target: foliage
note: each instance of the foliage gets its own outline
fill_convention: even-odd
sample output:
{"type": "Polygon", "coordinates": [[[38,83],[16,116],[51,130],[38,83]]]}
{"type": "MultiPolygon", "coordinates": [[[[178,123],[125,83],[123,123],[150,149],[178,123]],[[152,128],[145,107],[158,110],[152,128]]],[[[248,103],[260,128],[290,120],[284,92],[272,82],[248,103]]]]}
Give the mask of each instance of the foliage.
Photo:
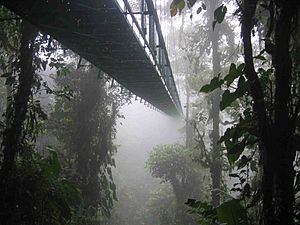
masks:
{"type": "MultiPolygon", "coordinates": [[[[235,163],[246,147],[253,148],[258,142],[263,168],[262,182],[264,223],[271,224],[281,221],[278,223],[294,224],[293,215],[293,208],[294,196],[291,192],[294,181],[294,162],[296,151],[295,147],[290,145],[290,140],[294,138],[298,129],[296,120],[299,116],[299,98],[294,94],[299,92],[298,82],[299,74],[294,68],[298,68],[297,61],[294,57],[293,49],[298,46],[298,41],[292,37],[300,32],[291,28],[296,25],[299,3],[288,3],[268,1],[266,5],[260,5],[256,2],[244,1],[236,13],[241,16],[242,28],[242,35],[244,44],[245,64],[240,68],[233,64],[224,79],[212,82],[202,88],[202,91],[209,91],[227,83],[220,105],[221,110],[231,106],[236,100],[247,106],[239,120],[232,128],[228,128],[221,140],[227,148],[228,158],[231,163],[235,163]],[[257,56],[253,56],[253,49],[251,37],[253,33],[253,19],[258,19],[255,25],[260,26],[264,29],[265,47],[257,56]],[[266,9],[270,14],[267,16],[261,12],[266,9]],[[282,179],[290,179],[282,184],[282,179]],[[280,12],[280,17],[273,12],[280,12]],[[280,26],[284,27],[284,33],[280,26]],[[284,193],[289,193],[287,197],[284,193]],[[230,85],[234,84],[235,88],[230,85]]],[[[244,154],[239,162],[240,167],[247,165],[250,160],[244,154]]]]}
{"type": "MultiPolygon", "coordinates": [[[[248,171],[250,166],[253,172],[262,171],[262,176],[257,173],[256,177],[259,181],[260,187],[255,192],[258,199],[262,199],[263,205],[263,216],[264,224],[294,224],[293,213],[295,172],[295,156],[298,148],[294,141],[299,138],[299,89],[299,61],[293,51],[299,47],[299,1],[257,1],[245,0],[236,2],[237,10],[233,13],[240,18],[245,63],[240,65],[231,64],[229,71],[224,78],[220,75],[212,79],[210,83],[202,87],[201,91],[207,93],[223,87],[222,99],[220,103],[220,109],[229,112],[235,111],[237,118],[233,118],[232,125],[228,127],[220,142],[225,145],[228,160],[232,165],[236,165],[241,174],[248,171]],[[257,169],[253,164],[257,164],[257,155],[259,155],[261,168],[257,169]],[[254,35],[258,39],[252,38],[254,35]]],[[[223,21],[227,10],[224,3],[214,11],[214,17],[213,26],[223,21]]],[[[238,178],[244,186],[240,190],[244,192],[249,192],[250,186],[237,172],[229,175],[238,178]]],[[[179,14],[183,4],[179,1],[173,1],[174,4],[180,4],[179,14]]],[[[254,204],[261,202],[256,199],[254,204]]],[[[177,15],[175,11],[172,16],[177,15]]]]}
{"type": "Polygon", "coordinates": [[[164,145],[158,146],[151,152],[148,160],[146,166],[149,170],[153,177],[160,178],[167,182],[180,182],[184,186],[189,184],[187,183],[192,181],[190,179],[194,176],[196,172],[196,168],[191,165],[192,162],[190,149],[187,149],[183,146],[179,144],[172,144],[170,145],[164,145]]]}
{"type": "Polygon", "coordinates": [[[64,59],[52,55],[59,45],[47,35],[40,34],[33,26],[21,20],[12,13],[1,7],[0,12],[1,16],[9,19],[1,21],[0,44],[1,55],[0,60],[2,79],[6,81],[1,87],[8,99],[1,98],[1,112],[4,116],[3,123],[1,122],[1,154],[0,188],[1,192],[0,217],[1,224],[69,224],[74,217],[75,205],[80,204],[79,190],[73,182],[64,175],[65,171],[61,168],[57,153],[50,148],[48,153],[42,150],[47,157],[41,155],[35,147],[38,136],[45,131],[44,123],[48,116],[42,107],[39,97],[45,93],[68,97],[69,93],[65,90],[53,91],[42,78],[39,73],[49,67],[55,67],[58,72],[66,72],[64,59]]]}
{"type": "Polygon", "coordinates": [[[176,223],[175,217],[176,207],[175,197],[170,184],[166,183],[161,184],[153,190],[152,189],[149,198],[142,209],[139,210],[139,218],[140,224],[159,225],[175,225],[176,223]]]}
{"type": "Polygon", "coordinates": [[[246,212],[246,210],[238,199],[234,199],[227,201],[216,207],[214,207],[206,203],[205,203],[191,199],[188,199],[187,203],[186,203],[190,208],[189,212],[193,214],[197,214],[201,216],[201,218],[199,221],[200,224],[216,224],[239,225],[246,225],[248,224],[248,220],[246,212]]]}
{"type": "MultiPolygon", "coordinates": [[[[179,14],[181,14],[181,13],[187,4],[188,8],[189,8],[193,7],[197,0],[186,0],[188,1],[182,0],[175,0],[177,1],[172,1],[171,5],[170,6],[170,12],[172,17],[176,15],[178,11],[179,14]]],[[[199,14],[202,9],[206,9],[206,7],[204,3],[201,8],[200,6],[197,11],[198,12],[199,10],[199,14]]]]}
{"type": "Polygon", "coordinates": [[[238,99],[242,97],[246,94],[249,93],[249,86],[244,76],[244,64],[239,64],[241,65],[236,66],[236,64],[232,63],[229,70],[228,75],[227,73],[223,79],[222,79],[218,77],[213,78],[210,82],[210,84],[205,85],[201,87],[200,92],[208,93],[213,91],[220,87],[224,86],[226,89],[222,95],[222,99],[220,103],[220,109],[223,110],[228,107],[229,107],[238,99]],[[231,88],[231,86],[235,80],[236,82],[236,88],[231,88]],[[232,89],[235,91],[230,90],[232,89]]]}
{"type": "Polygon", "coordinates": [[[11,201],[6,203],[6,208],[12,210],[5,216],[9,216],[8,224],[33,225],[31,224],[48,224],[59,225],[68,224],[71,220],[74,210],[73,206],[79,201],[79,190],[74,184],[63,177],[61,173],[61,167],[57,157],[57,153],[53,150],[49,149],[49,153],[47,157],[42,157],[37,153],[33,153],[24,157],[19,157],[13,177],[7,185],[9,198],[10,197],[11,201]]]}
{"type": "MultiPolygon", "coordinates": [[[[187,4],[188,8],[192,8],[195,4],[198,1],[196,0],[173,0],[170,6],[170,11],[171,17],[173,17],[177,15],[177,13],[180,15],[184,9],[187,4]]],[[[214,15],[214,19],[212,23],[212,24],[213,30],[218,22],[219,25],[220,24],[222,23],[224,19],[227,12],[227,7],[223,4],[216,9],[215,8],[214,15]]],[[[197,14],[199,14],[202,10],[206,10],[206,4],[202,2],[202,5],[197,8],[197,14]]]]}
{"type": "Polygon", "coordinates": [[[65,161],[65,165],[66,175],[77,183],[81,190],[81,194],[83,201],[78,207],[77,212],[78,222],[87,224],[103,220],[104,217],[109,217],[113,205],[113,201],[117,201],[116,190],[116,186],[113,180],[112,173],[112,168],[116,166],[113,156],[116,150],[113,140],[115,136],[115,126],[116,120],[119,116],[118,109],[119,105],[126,101],[124,95],[118,95],[108,89],[106,85],[107,81],[105,75],[95,69],[85,70],[71,70],[71,76],[60,76],[55,79],[59,88],[66,86],[72,89],[72,93],[73,97],[69,100],[58,96],[56,99],[55,109],[51,116],[49,126],[49,130],[57,139],[61,154],[65,161]]]}
{"type": "Polygon", "coordinates": [[[151,152],[147,161],[146,166],[150,172],[153,177],[161,178],[162,180],[171,184],[175,196],[176,202],[176,210],[175,219],[176,223],[194,224],[194,219],[187,216],[184,212],[183,204],[187,198],[191,198],[193,196],[199,198],[199,190],[202,184],[200,180],[201,176],[199,165],[198,165],[192,161],[192,151],[179,144],[172,144],[168,145],[162,145],[158,146],[151,152]]]}
{"type": "MultiPolygon", "coordinates": [[[[232,165],[239,157],[242,153],[246,146],[252,147],[257,141],[258,135],[257,131],[257,127],[255,123],[255,117],[250,108],[246,108],[243,113],[239,117],[239,122],[234,125],[226,130],[224,134],[220,139],[220,143],[224,142],[227,150],[227,158],[232,165]]],[[[220,104],[220,109],[223,110],[229,107],[236,107],[235,102],[241,99],[247,102],[247,98],[243,96],[249,93],[249,85],[245,79],[244,74],[244,64],[240,64],[239,67],[232,63],[230,67],[229,72],[222,79],[218,77],[213,78],[210,82],[210,84],[205,85],[199,90],[205,93],[213,91],[218,88],[224,87],[226,90],[223,92],[222,97],[220,104]],[[233,82],[236,87],[232,88],[233,82]],[[235,91],[230,91],[233,89],[235,91]]]]}

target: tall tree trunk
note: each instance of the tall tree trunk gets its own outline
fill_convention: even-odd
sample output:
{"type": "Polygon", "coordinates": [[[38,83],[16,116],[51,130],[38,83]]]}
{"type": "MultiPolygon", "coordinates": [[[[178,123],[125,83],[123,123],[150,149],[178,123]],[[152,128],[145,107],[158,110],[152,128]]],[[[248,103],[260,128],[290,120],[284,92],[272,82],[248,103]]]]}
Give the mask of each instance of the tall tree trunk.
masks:
{"type": "Polygon", "coordinates": [[[257,116],[258,128],[259,132],[259,136],[261,140],[261,146],[260,146],[263,162],[262,192],[263,194],[263,216],[264,224],[267,225],[275,224],[274,216],[273,195],[274,190],[273,186],[274,180],[274,161],[272,152],[273,146],[271,141],[272,139],[270,124],[268,122],[264,98],[262,88],[260,84],[259,79],[254,67],[253,58],[252,46],[251,39],[251,34],[253,26],[253,21],[256,9],[257,4],[257,0],[254,1],[250,0],[245,0],[243,5],[242,32],[241,30],[244,46],[245,70],[245,74],[247,78],[250,82],[250,92],[253,99],[254,103],[253,109],[257,116]]]}
{"type": "Polygon", "coordinates": [[[295,158],[295,150],[290,147],[289,142],[294,132],[292,124],[290,124],[290,116],[291,114],[289,105],[291,97],[292,62],[290,54],[290,41],[292,29],[292,20],[298,10],[299,2],[298,0],[291,0],[285,1],[276,2],[277,6],[280,10],[280,14],[277,20],[275,32],[275,51],[273,55],[273,60],[275,67],[275,75],[276,79],[275,83],[276,87],[275,98],[275,116],[274,120],[275,140],[277,140],[276,159],[275,182],[276,194],[275,198],[277,203],[278,219],[280,225],[286,224],[290,225],[294,224],[293,212],[294,196],[293,186],[295,173],[293,165],[293,162],[295,158]]]}
{"type": "Polygon", "coordinates": [[[24,21],[23,20],[21,28],[21,43],[19,61],[19,83],[16,94],[13,98],[12,107],[12,112],[7,114],[7,126],[3,134],[3,140],[2,144],[3,154],[3,160],[0,173],[0,191],[1,195],[0,200],[1,224],[5,225],[14,215],[10,215],[15,207],[13,200],[15,193],[11,193],[11,182],[17,153],[21,151],[24,134],[23,126],[26,116],[29,98],[31,94],[31,89],[34,77],[34,70],[33,61],[35,49],[34,42],[37,35],[37,30],[31,25],[24,21]]]}
{"type": "Polygon", "coordinates": [[[188,148],[192,147],[192,143],[193,131],[190,121],[190,91],[187,83],[186,88],[186,148],[188,148]]]}
{"type": "Polygon", "coordinates": [[[290,121],[291,114],[289,104],[291,100],[290,92],[291,90],[291,74],[292,64],[289,49],[291,34],[291,27],[292,21],[298,10],[299,4],[298,0],[282,1],[275,1],[277,9],[278,15],[275,19],[276,20],[274,52],[271,53],[275,69],[275,75],[276,79],[275,84],[276,88],[275,97],[275,108],[274,123],[270,124],[266,111],[263,93],[258,76],[254,68],[251,38],[251,33],[253,26],[253,21],[257,4],[257,0],[244,0],[242,24],[242,35],[244,44],[245,64],[245,73],[250,83],[251,94],[254,102],[254,110],[257,116],[263,161],[263,181],[262,185],[263,197],[263,216],[265,225],[294,225],[293,213],[294,195],[294,189],[293,185],[295,173],[293,167],[293,162],[295,157],[295,153],[294,149],[290,148],[289,141],[295,131],[290,121]]]}
{"type": "Polygon", "coordinates": [[[34,68],[32,64],[35,50],[34,42],[37,35],[37,30],[31,25],[24,21],[23,20],[21,33],[22,31],[20,54],[19,66],[20,70],[18,90],[13,99],[13,111],[11,114],[7,114],[8,118],[8,123],[3,135],[3,141],[2,146],[4,155],[3,162],[1,169],[1,175],[6,176],[10,173],[14,165],[16,155],[20,149],[21,145],[21,141],[23,137],[23,124],[25,120],[29,98],[30,97],[34,74],[34,68]]]}
{"type": "MultiPolygon", "coordinates": [[[[212,203],[215,207],[220,204],[220,196],[218,191],[221,187],[221,161],[219,144],[218,143],[220,136],[219,126],[220,122],[220,110],[219,106],[220,102],[220,89],[217,89],[212,95],[212,118],[213,122],[212,141],[212,163],[210,169],[212,181],[212,203]]],[[[214,18],[214,11],[218,6],[219,0],[209,0],[208,10],[209,14],[208,25],[210,27],[211,33],[212,53],[213,73],[214,77],[217,77],[221,71],[220,59],[219,46],[218,42],[219,40],[219,30],[217,25],[213,31],[212,22],[214,18]]]]}

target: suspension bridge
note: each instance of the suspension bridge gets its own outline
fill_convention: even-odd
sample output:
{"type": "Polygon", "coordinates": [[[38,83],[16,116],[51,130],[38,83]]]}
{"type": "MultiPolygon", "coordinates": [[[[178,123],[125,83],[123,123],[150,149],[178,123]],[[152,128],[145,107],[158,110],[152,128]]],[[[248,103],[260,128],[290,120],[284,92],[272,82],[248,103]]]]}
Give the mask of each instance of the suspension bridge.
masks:
{"type": "Polygon", "coordinates": [[[127,89],[160,110],[172,116],[177,116],[182,114],[182,110],[169,59],[161,29],[158,16],[152,0],[140,0],[134,1],[139,4],[138,10],[134,10],[128,0],[17,0],[0,0],[0,4],[11,10],[22,18],[27,20],[44,32],[50,35],[62,44],[99,68],[113,78],[127,89]]]}

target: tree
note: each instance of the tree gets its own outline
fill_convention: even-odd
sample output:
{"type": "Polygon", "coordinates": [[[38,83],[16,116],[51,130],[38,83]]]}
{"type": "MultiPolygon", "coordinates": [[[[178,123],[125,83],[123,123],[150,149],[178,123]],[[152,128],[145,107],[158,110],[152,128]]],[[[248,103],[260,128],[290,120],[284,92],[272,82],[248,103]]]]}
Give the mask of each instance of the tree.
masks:
{"type": "MultiPolygon", "coordinates": [[[[235,14],[240,16],[241,24],[241,32],[243,43],[245,64],[240,66],[232,65],[229,72],[224,79],[213,79],[210,84],[203,87],[201,91],[210,91],[222,86],[226,87],[220,104],[221,109],[229,107],[235,100],[243,98],[252,109],[247,108],[237,124],[232,128],[228,129],[221,139],[225,144],[229,158],[232,162],[236,161],[246,147],[253,145],[256,141],[259,146],[263,170],[262,183],[264,224],[294,224],[294,185],[295,172],[293,164],[297,148],[299,126],[299,74],[298,69],[299,63],[295,54],[299,46],[298,27],[299,1],[253,1],[245,0],[237,1],[238,9],[235,14]],[[255,34],[254,26],[259,28],[258,35],[264,35],[257,40],[264,40],[265,48],[255,57],[254,52],[252,35],[255,34]],[[229,86],[236,79],[237,87],[233,93],[229,86]]],[[[220,6],[214,12],[215,20],[214,25],[223,21],[225,13],[224,6],[220,6]]]]}
{"type": "Polygon", "coordinates": [[[4,179],[9,178],[13,168],[15,161],[16,155],[20,150],[20,146],[23,138],[22,131],[22,127],[25,120],[27,110],[27,106],[29,99],[32,85],[34,77],[34,69],[32,63],[35,51],[34,44],[35,39],[37,35],[37,31],[34,27],[27,23],[23,21],[21,28],[20,55],[20,63],[18,68],[20,72],[19,79],[19,85],[16,93],[14,97],[12,108],[13,112],[8,114],[7,122],[8,122],[6,129],[4,131],[2,147],[3,147],[3,160],[1,168],[1,178],[4,179]]]}
{"type": "Polygon", "coordinates": [[[177,207],[176,212],[176,221],[179,225],[181,223],[194,224],[193,220],[185,215],[183,211],[183,205],[187,198],[194,198],[198,196],[199,190],[201,187],[200,176],[200,172],[195,163],[192,162],[191,154],[191,150],[187,149],[183,146],[179,144],[173,144],[171,145],[162,145],[154,148],[150,155],[146,165],[150,172],[153,177],[161,178],[164,181],[170,183],[173,189],[176,199],[176,203],[177,207]]]}
{"type": "Polygon", "coordinates": [[[146,205],[140,212],[140,224],[159,225],[171,225],[176,224],[175,218],[176,206],[175,197],[171,186],[168,182],[163,184],[159,184],[161,185],[150,192],[150,197],[146,203],[146,205]]]}
{"type": "MultiPolygon", "coordinates": [[[[12,19],[14,22],[10,23],[4,19],[1,29],[1,65],[2,79],[5,79],[7,101],[1,102],[1,104],[6,103],[6,108],[4,111],[5,120],[1,124],[1,151],[0,188],[1,195],[0,208],[0,218],[1,224],[22,224],[26,225],[33,224],[67,224],[70,220],[72,216],[72,204],[77,201],[78,193],[77,189],[71,182],[61,177],[61,170],[57,155],[55,151],[50,150],[47,157],[43,157],[35,150],[35,142],[38,134],[41,121],[46,117],[35,94],[41,87],[38,73],[42,66],[42,61],[38,54],[41,50],[41,45],[48,41],[48,37],[38,33],[37,29],[25,21],[21,21],[10,12],[1,7],[0,12],[2,16],[12,19]]],[[[0,88],[5,90],[5,86],[0,88]]]]}
{"type": "MultiPolygon", "coordinates": [[[[201,99],[198,93],[203,77],[210,75],[216,79],[221,76],[221,72],[228,66],[227,58],[232,57],[233,50],[235,47],[234,34],[229,22],[224,22],[220,25],[211,26],[215,22],[214,14],[214,10],[219,6],[221,1],[203,1],[198,6],[197,14],[202,12],[200,21],[191,15],[191,18],[195,20],[190,32],[184,36],[188,40],[184,48],[186,57],[192,70],[187,69],[184,73],[188,74],[186,79],[187,87],[189,89],[187,99],[192,92],[196,98],[201,99]],[[226,42],[221,43],[220,39],[222,35],[226,35],[226,42]]],[[[190,123],[192,123],[195,130],[194,138],[200,151],[205,151],[209,159],[207,164],[210,169],[212,185],[212,190],[211,192],[213,205],[220,205],[220,191],[222,188],[222,169],[223,163],[221,146],[218,142],[221,134],[222,126],[221,116],[219,105],[220,103],[221,89],[218,88],[201,102],[207,102],[208,111],[203,110],[203,104],[194,110],[194,116],[190,116],[190,123]],[[199,121],[197,117],[202,114],[207,117],[207,124],[212,126],[212,131],[210,132],[199,130],[199,121]],[[203,138],[207,133],[211,142],[211,147],[206,146],[203,142],[203,138]]],[[[181,13],[183,1],[178,1],[182,4],[180,8],[178,3],[171,4],[171,12],[176,9],[181,13]]],[[[192,7],[196,1],[187,1],[187,6],[192,7]]],[[[198,104],[200,100],[194,100],[193,105],[198,104]]],[[[191,111],[187,107],[187,112],[191,111]]],[[[205,161],[200,158],[199,161],[205,161]]]]}
{"type": "Polygon", "coordinates": [[[293,166],[296,150],[291,142],[295,138],[295,134],[297,127],[296,123],[299,116],[299,106],[300,102],[297,96],[293,95],[295,90],[299,95],[297,84],[294,85],[293,76],[300,76],[292,70],[297,65],[291,54],[298,43],[293,43],[292,37],[294,30],[293,26],[298,23],[299,1],[269,1],[266,9],[270,14],[269,21],[271,22],[269,28],[270,36],[266,32],[266,46],[265,50],[269,53],[273,64],[275,80],[273,82],[275,93],[270,94],[273,100],[272,104],[274,108],[270,112],[266,106],[266,93],[264,93],[258,74],[255,69],[251,37],[253,26],[253,22],[258,5],[258,1],[251,1],[245,0],[241,6],[242,14],[242,36],[244,44],[245,64],[245,75],[249,82],[250,88],[250,94],[253,99],[253,110],[257,118],[258,131],[261,144],[260,148],[263,161],[263,202],[264,220],[265,224],[294,224],[294,216],[293,207],[294,201],[293,184],[295,175],[293,166]]]}
{"type": "Polygon", "coordinates": [[[64,164],[66,175],[80,186],[82,201],[78,206],[77,215],[82,217],[81,223],[97,223],[102,219],[110,216],[110,211],[113,206],[113,201],[117,201],[116,192],[116,186],[112,177],[112,168],[116,166],[113,156],[116,151],[116,147],[113,142],[116,132],[115,127],[117,118],[120,117],[119,111],[119,107],[127,101],[128,95],[118,93],[117,87],[108,87],[108,79],[105,74],[95,68],[81,69],[75,70],[71,68],[70,73],[66,76],[59,76],[55,79],[59,90],[66,86],[72,90],[72,97],[70,100],[60,97],[56,97],[55,109],[50,118],[49,125],[49,133],[51,133],[57,138],[61,156],[65,162],[64,164]]]}

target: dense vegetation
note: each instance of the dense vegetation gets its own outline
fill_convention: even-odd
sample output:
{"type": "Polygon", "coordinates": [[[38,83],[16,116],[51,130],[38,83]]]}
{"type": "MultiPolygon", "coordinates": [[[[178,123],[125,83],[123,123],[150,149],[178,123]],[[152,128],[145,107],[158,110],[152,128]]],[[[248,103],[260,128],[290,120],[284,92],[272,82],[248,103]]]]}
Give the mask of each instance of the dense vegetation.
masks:
{"type": "Polygon", "coordinates": [[[77,65],[78,57],[69,51],[61,51],[62,46],[47,35],[39,33],[37,29],[25,21],[21,20],[12,13],[1,6],[0,15],[4,18],[1,22],[1,115],[1,151],[0,190],[1,194],[0,213],[0,224],[98,224],[108,217],[113,206],[113,202],[117,200],[116,189],[112,176],[112,167],[116,166],[113,158],[116,148],[114,144],[116,119],[120,116],[119,111],[120,106],[128,101],[127,94],[120,94],[118,84],[111,87],[107,84],[111,82],[102,72],[80,59],[77,65]]]}
{"type": "MultiPolygon", "coordinates": [[[[40,31],[5,8],[0,7],[0,93],[0,142],[0,224],[7,225],[57,225],[142,225],[180,225],[213,224],[244,225],[252,224],[277,225],[289,225],[300,224],[300,177],[299,162],[300,140],[300,37],[299,24],[300,0],[170,0],[160,6],[159,14],[165,23],[170,23],[171,29],[166,34],[170,40],[170,58],[179,77],[181,91],[185,92],[185,143],[173,143],[157,146],[150,152],[145,166],[151,176],[161,181],[151,183],[145,178],[145,185],[125,188],[130,179],[123,181],[125,185],[118,187],[112,177],[116,163],[114,158],[117,148],[114,142],[117,133],[116,124],[121,115],[119,108],[130,101],[131,96],[109,78],[106,74],[40,31]]],[[[135,10],[139,9],[138,1],[134,1],[135,10]]],[[[130,176],[136,176],[137,170],[130,176]]]]}
{"type": "MultiPolygon", "coordinates": [[[[297,209],[297,177],[296,154],[299,148],[299,60],[299,1],[249,1],[235,1],[237,9],[233,13],[239,20],[241,25],[242,55],[244,59],[243,63],[232,63],[226,74],[219,68],[215,76],[208,85],[204,85],[199,91],[207,93],[212,92],[214,96],[218,94],[220,110],[226,111],[225,118],[232,117],[232,126],[228,127],[218,142],[219,146],[225,146],[225,153],[230,164],[237,167],[237,171],[228,175],[240,180],[232,190],[241,192],[239,199],[248,210],[248,217],[254,217],[250,221],[244,212],[240,214],[241,224],[255,223],[272,224],[294,224],[299,222],[295,219],[298,214],[297,209]],[[260,208],[259,201],[262,200],[262,209],[258,209],[262,214],[261,219],[252,214],[256,207],[260,208]],[[253,179],[249,179],[249,168],[255,174],[253,179]],[[259,169],[255,166],[259,157],[259,169]]],[[[219,36],[226,19],[227,8],[225,4],[217,1],[209,1],[215,3],[216,8],[213,15],[214,20],[208,20],[213,33],[211,39],[213,68],[215,72],[215,63],[221,59],[218,47],[214,47],[214,36],[219,36]]],[[[237,200],[232,200],[224,203],[219,206],[212,200],[216,214],[212,213],[208,207],[200,202],[190,200],[188,204],[203,216],[213,221],[217,220],[233,224],[228,215],[224,217],[221,209],[225,205],[234,208],[233,203],[237,200]]],[[[197,6],[196,1],[173,1],[170,8],[172,16],[182,12],[186,4],[189,8],[197,6]]],[[[207,9],[204,1],[197,9],[197,13],[207,9]]]]}

